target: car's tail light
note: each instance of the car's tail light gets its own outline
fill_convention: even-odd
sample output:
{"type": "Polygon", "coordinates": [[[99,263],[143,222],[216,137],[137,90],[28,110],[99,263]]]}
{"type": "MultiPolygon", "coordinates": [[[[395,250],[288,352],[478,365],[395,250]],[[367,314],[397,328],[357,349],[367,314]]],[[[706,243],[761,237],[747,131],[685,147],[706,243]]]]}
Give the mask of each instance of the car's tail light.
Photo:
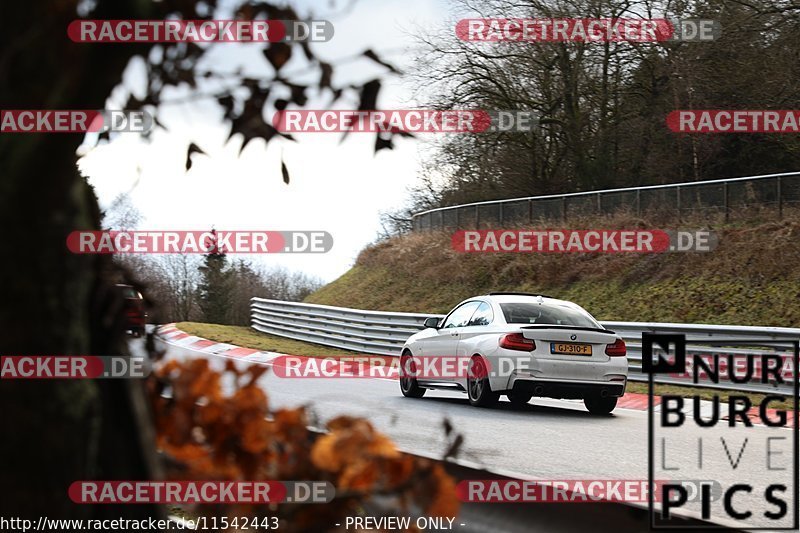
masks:
{"type": "Polygon", "coordinates": [[[533,340],[525,338],[522,333],[512,333],[503,335],[500,339],[499,344],[500,347],[513,350],[526,351],[531,351],[535,350],[536,346],[533,340]]]}
{"type": "Polygon", "coordinates": [[[607,344],[605,351],[606,355],[614,357],[626,356],[627,351],[625,342],[621,339],[617,339],[613,344],[607,344]]]}
{"type": "Polygon", "coordinates": [[[133,324],[145,324],[145,318],[143,314],[140,310],[136,309],[128,309],[126,312],[126,316],[128,321],[133,324]]]}

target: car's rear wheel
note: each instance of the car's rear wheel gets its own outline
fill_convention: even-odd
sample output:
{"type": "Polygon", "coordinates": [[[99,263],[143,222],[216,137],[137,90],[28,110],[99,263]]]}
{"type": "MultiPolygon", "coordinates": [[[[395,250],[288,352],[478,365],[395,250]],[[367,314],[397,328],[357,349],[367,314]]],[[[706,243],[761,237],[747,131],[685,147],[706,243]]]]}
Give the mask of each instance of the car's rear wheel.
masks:
{"type": "Polygon", "coordinates": [[[489,383],[486,366],[481,357],[474,357],[471,361],[471,367],[467,379],[467,391],[470,404],[474,406],[483,407],[491,407],[495,405],[499,398],[500,394],[491,390],[489,383]]]}
{"type": "Polygon", "coordinates": [[[400,386],[402,394],[407,397],[420,398],[425,395],[426,389],[419,387],[419,386],[415,377],[413,377],[416,373],[416,368],[415,363],[409,353],[405,352],[400,359],[400,386]]]}
{"type": "Polygon", "coordinates": [[[589,412],[595,415],[608,415],[614,410],[617,404],[617,397],[606,397],[594,396],[585,398],[584,401],[585,405],[589,412]]]}
{"type": "Polygon", "coordinates": [[[522,407],[528,404],[534,395],[529,393],[515,392],[510,392],[506,395],[511,404],[515,407],[522,407]]]}

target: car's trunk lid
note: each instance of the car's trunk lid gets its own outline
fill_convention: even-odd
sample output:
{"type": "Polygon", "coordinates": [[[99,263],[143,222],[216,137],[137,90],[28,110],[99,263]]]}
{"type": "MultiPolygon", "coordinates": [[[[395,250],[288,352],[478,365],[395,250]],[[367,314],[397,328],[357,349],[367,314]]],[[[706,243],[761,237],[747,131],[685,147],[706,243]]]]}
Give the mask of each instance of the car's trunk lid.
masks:
{"type": "Polygon", "coordinates": [[[569,360],[590,360],[594,361],[605,360],[609,357],[605,353],[605,345],[614,343],[617,337],[613,331],[597,328],[551,325],[538,325],[534,326],[522,326],[520,330],[525,338],[531,339],[536,342],[536,349],[532,356],[540,358],[547,358],[569,360]]]}

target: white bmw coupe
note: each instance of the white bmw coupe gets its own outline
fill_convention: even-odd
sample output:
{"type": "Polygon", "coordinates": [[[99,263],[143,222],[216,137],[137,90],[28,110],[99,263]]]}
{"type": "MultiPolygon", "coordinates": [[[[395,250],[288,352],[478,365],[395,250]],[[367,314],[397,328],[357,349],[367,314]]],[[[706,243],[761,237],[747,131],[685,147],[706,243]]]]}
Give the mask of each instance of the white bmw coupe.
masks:
{"type": "Polygon", "coordinates": [[[444,319],[429,318],[424,321],[425,329],[411,336],[404,345],[400,361],[400,385],[403,396],[421,398],[427,389],[447,389],[467,393],[471,405],[487,407],[494,405],[501,395],[506,395],[511,403],[518,406],[527,404],[533,396],[555,398],[582,399],[592,414],[609,414],[625,391],[628,371],[625,343],[618,335],[602,326],[583,308],[573,303],[540,295],[495,292],[465,300],[457,305],[444,319]]]}

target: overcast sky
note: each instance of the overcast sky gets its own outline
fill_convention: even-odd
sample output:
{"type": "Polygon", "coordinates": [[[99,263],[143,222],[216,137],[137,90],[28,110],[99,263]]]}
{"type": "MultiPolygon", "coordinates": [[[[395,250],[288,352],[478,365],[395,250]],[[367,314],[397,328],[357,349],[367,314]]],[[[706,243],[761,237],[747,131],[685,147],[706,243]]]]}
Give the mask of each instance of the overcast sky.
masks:
{"type": "MultiPolygon", "coordinates": [[[[170,131],[156,131],[148,145],[133,134],[122,134],[108,144],[96,147],[82,158],[79,166],[96,189],[103,209],[118,195],[126,191],[144,218],[138,229],[167,230],[205,230],[212,226],[227,230],[328,230],[334,237],[334,247],[328,254],[273,254],[254,257],[255,261],[302,271],[331,281],[351,267],[359,251],[377,236],[380,212],[400,208],[417,177],[427,141],[395,138],[395,149],[373,153],[374,134],[352,134],[341,145],[339,133],[297,134],[298,143],[275,139],[267,145],[261,140],[251,141],[240,156],[241,135],[226,142],[230,127],[222,121],[222,111],[211,99],[162,106],[159,118],[170,131]],[[208,155],[194,155],[192,169],[186,174],[184,167],[188,142],[196,142],[208,155]],[[291,172],[291,185],[284,185],[280,171],[281,155],[291,172]]],[[[349,10],[343,10],[347,2],[339,2],[330,10],[327,2],[293,2],[301,16],[314,4],[316,18],[326,18],[334,24],[335,36],[330,42],[311,44],[317,56],[336,65],[337,58],[351,58],[370,48],[401,69],[413,70],[414,48],[418,46],[412,35],[420,28],[440,27],[453,16],[447,0],[362,0],[349,10]]],[[[242,65],[247,71],[264,77],[272,70],[256,46],[227,43],[216,45],[208,60],[216,71],[242,65]]],[[[378,106],[383,109],[414,108],[412,84],[394,76],[385,76],[378,106]]],[[[335,71],[334,85],[363,82],[384,74],[387,70],[366,59],[344,61],[335,71]]],[[[124,85],[136,92],[142,90],[143,62],[133,61],[126,72],[124,85]]],[[[329,97],[313,98],[315,90],[310,90],[308,108],[322,108],[329,97]]],[[[163,99],[183,100],[184,92],[165,93],[163,99]]],[[[292,59],[284,71],[306,65],[305,61],[292,59]]],[[[344,107],[356,108],[353,101],[344,107]]]]}

